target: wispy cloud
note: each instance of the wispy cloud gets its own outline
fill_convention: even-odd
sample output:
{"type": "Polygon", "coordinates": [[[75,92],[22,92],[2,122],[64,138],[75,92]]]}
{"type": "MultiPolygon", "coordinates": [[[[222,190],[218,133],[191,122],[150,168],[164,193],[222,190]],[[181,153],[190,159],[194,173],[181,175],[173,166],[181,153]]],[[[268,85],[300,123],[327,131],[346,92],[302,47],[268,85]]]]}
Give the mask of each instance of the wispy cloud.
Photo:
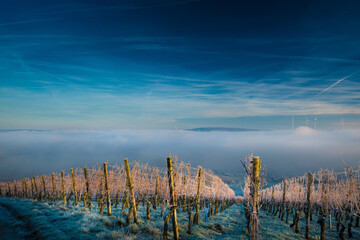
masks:
{"type": "Polygon", "coordinates": [[[19,21],[10,22],[0,23],[0,26],[8,26],[24,24],[29,24],[33,23],[46,22],[58,20],[60,18],[45,18],[43,19],[34,19],[19,21]]]}

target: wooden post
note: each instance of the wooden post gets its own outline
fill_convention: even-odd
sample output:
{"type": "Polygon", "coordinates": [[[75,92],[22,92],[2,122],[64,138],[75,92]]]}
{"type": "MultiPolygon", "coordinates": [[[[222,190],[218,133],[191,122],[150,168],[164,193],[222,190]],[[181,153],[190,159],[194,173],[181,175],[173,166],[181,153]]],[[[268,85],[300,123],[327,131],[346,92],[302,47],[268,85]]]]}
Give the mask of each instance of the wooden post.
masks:
{"type": "Polygon", "coordinates": [[[43,192],[44,200],[46,199],[46,189],[45,180],[45,176],[41,176],[43,188],[43,192]]]}
{"type": "Polygon", "coordinates": [[[6,197],[11,197],[11,190],[10,183],[8,180],[8,191],[7,195],[9,195],[6,197]]]}
{"type": "Polygon", "coordinates": [[[156,182],[155,191],[154,202],[153,209],[156,210],[157,206],[158,191],[159,185],[159,175],[157,175],[156,182]]]}
{"type": "Polygon", "coordinates": [[[260,162],[259,157],[253,157],[253,164],[252,183],[253,181],[252,194],[253,198],[252,199],[252,213],[250,217],[250,224],[251,222],[250,231],[250,238],[251,240],[255,240],[259,239],[259,223],[258,219],[259,203],[259,189],[260,181],[259,177],[260,173],[260,162]]]}
{"type": "Polygon", "coordinates": [[[326,196],[325,185],[323,181],[321,183],[321,210],[319,214],[319,218],[317,221],[317,222],[320,226],[320,240],[325,240],[325,222],[328,212],[327,200],[325,194],[326,196]]]}
{"type": "Polygon", "coordinates": [[[308,178],[307,195],[307,201],[306,216],[305,239],[310,239],[309,230],[310,232],[309,224],[310,226],[310,217],[311,199],[311,192],[312,178],[312,174],[310,171],[308,174],[308,178]]]}
{"type": "Polygon", "coordinates": [[[64,206],[66,206],[66,199],[65,186],[64,175],[64,171],[61,171],[61,185],[62,195],[64,203],[64,206]]]}
{"type": "Polygon", "coordinates": [[[151,220],[150,211],[151,202],[147,200],[147,220],[151,220]]]}
{"type": "Polygon", "coordinates": [[[28,180],[24,179],[25,194],[25,197],[28,198],[29,198],[29,193],[27,181],[28,180]]]}
{"type": "Polygon", "coordinates": [[[163,239],[164,240],[168,240],[167,231],[168,233],[168,227],[171,215],[171,213],[170,211],[166,217],[165,216],[164,224],[163,239]]]}
{"type": "MultiPolygon", "coordinates": [[[[122,211],[124,211],[125,206],[127,208],[129,204],[128,197],[128,193],[126,189],[124,192],[123,202],[122,207],[122,211]]],[[[127,183],[126,185],[128,185],[127,183]]]]}
{"type": "Polygon", "coordinates": [[[173,187],[174,197],[174,201],[173,205],[176,206],[176,210],[179,214],[179,209],[177,203],[177,188],[176,184],[177,178],[177,173],[175,171],[176,164],[177,160],[177,156],[175,156],[175,161],[173,163],[175,164],[172,166],[173,172],[173,187]]]}
{"type": "Polygon", "coordinates": [[[172,163],[173,165],[172,158],[173,157],[168,157],[167,160],[168,178],[169,186],[170,202],[172,219],[174,238],[176,240],[180,239],[179,238],[178,228],[177,223],[177,214],[176,207],[177,209],[175,195],[174,183],[173,168],[172,163]]]}
{"type": "Polygon", "coordinates": [[[286,193],[286,181],[283,181],[283,196],[282,209],[281,218],[282,222],[284,220],[285,210],[286,193]]]}
{"type": "Polygon", "coordinates": [[[36,195],[36,199],[37,197],[38,201],[41,201],[40,197],[40,193],[39,193],[36,180],[36,179],[35,175],[33,178],[36,195]]]}
{"type": "Polygon", "coordinates": [[[91,203],[89,187],[89,180],[88,171],[87,167],[84,167],[84,172],[85,182],[86,192],[85,190],[84,204],[84,208],[86,208],[86,203],[87,203],[90,210],[91,210],[91,203]]]}
{"type": "Polygon", "coordinates": [[[106,200],[107,206],[108,216],[111,216],[111,202],[109,186],[108,174],[107,163],[104,163],[103,166],[105,182],[105,190],[106,200]]]}
{"type": "Polygon", "coordinates": [[[14,196],[17,197],[18,195],[16,182],[14,179],[14,196]]]}
{"type": "Polygon", "coordinates": [[[73,186],[73,190],[75,198],[74,205],[76,205],[77,207],[78,203],[78,199],[76,187],[75,177],[73,168],[71,168],[71,174],[73,186]]]}
{"type": "Polygon", "coordinates": [[[34,200],[35,195],[35,191],[34,186],[33,178],[30,178],[31,186],[31,195],[34,200]]]}
{"type": "Polygon", "coordinates": [[[195,203],[196,205],[196,213],[194,217],[194,225],[199,224],[199,212],[200,202],[201,186],[202,170],[201,166],[198,171],[198,181],[197,194],[195,203]]]}
{"type": "Polygon", "coordinates": [[[193,215],[193,214],[191,211],[188,215],[189,220],[188,223],[188,228],[187,232],[190,236],[191,235],[192,229],[193,215]]]}
{"type": "Polygon", "coordinates": [[[22,192],[21,196],[22,198],[26,198],[25,187],[25,179],[23,179],[22,182],[22,192]]]}
{"type": "Polygon", "coordinates": [[[186,171],[183,177],[183,212],[187,211],[186,210],[186,171]]]}
{"type": "Polygon", "coordinates": [[[217,214],[219,209],[218,210],[219,204],[219,193],[220,183],[220,179],[218,178],[216,190],[215,205],[214,215],[215,214],[217,214]]]}
{"type": "Polygon", "coordinates": [[[124,159],[125,168],[126,170],[127,182],[130,193],[130,201],[131,209],[133,212],[134,222],[137,223],[138,223],[136,208],[134,192],[131,178],[131,174],[129,165],[128,160],[129,159],[124,159]]]}
{"type": "Polygon", "coordinates": [[[56,197],[57,193],[56,195],[56,191],[55,178],[54,173],[52,173],[52,181],[53,195],[53,201],[55,201],[56,197]]]}

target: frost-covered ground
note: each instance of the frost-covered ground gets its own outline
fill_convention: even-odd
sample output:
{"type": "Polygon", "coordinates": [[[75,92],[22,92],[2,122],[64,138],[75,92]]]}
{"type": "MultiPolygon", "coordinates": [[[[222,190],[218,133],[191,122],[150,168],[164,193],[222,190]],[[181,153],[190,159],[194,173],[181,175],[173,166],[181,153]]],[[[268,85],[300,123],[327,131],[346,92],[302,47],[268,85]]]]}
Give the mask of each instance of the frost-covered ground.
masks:
{"type": "MultiPolygon", "coordinates": [[[[104,210],[104,216],[99,215],[97,208],[90,212],[84,209],[81,204],[77,207],[71,206],[64,208],[62,203],[56,202],[48,202],[40,203],[29,200],[13,199],[8,199],[0,198],[0,239],[4,240],[11,239],[162,239],[163,224],[163,220],[160,216],[160,209],[152,210],[151,214],[152,220],[147,222],[145,214],[147,210],[141,204],[137,213],[141,220],[138,225],[132,224],[125,227],[120,225],[125,221],[125,217],[119,208],[113,210],[113,215],[109,218],[104,210]]],[[[233,206],[219,214],[210,218],[210,222],[206,223],[204,220],[204,213],[202,212],[201,219],[201,223],[193,228],[191,237],[186,233],[187,229],[187,213],[179,213],[179,231],[182,239],[248,239],[248,235],[245,233],[246,223],[242,205],[233,205],[233,206]]],[[[305,228],[305,223],[303,218],[300,225],[301,234],[297,234],[291,228],[278,218],[262,211],[260,216],[261,226],[261,235],[262,239],[303,239],[305,228]]],[[[333,219],[333,229],[327,229],[326,235],[326,239],[338,239],[336,229],[336,221],[333,219]]],[[[311,226],[311,237],[315,239],[319,238],[319,227],[315,222],[317,217],[315,215],[311,226]]],[[[353,239],[360,239],[360,234],[359,229],[353,228],[353,239]]],[[[170,225],[169,230],[169,238],[172,239],[172,229],[170,225]]]]}

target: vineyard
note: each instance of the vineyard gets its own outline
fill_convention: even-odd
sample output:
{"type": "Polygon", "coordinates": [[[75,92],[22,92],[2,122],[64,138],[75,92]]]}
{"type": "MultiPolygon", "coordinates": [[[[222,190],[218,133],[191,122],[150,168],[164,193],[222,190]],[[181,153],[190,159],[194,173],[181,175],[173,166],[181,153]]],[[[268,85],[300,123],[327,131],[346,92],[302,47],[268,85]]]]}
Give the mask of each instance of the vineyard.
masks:
{"type": "Polygon", "coordinates": [[[310,239],[309,230],[309,224],[313,219],[313,215],[317,216],[316,222],[320,225],[320,239],[326,239],[325,228],[327,227],[325,223],[328,221],[328,225],[331,230],[333,225],[331,216],[335,216],[336,222],[336,230],[339,234],[339,239],[346,239],[345,234],[346,229],[348,238],[354,237],[352,231],[353,227],[359,228],[360,212],[360,176],[358,170],[354,171],[351,167],[345,169],[342,173],[326,170],[321,170],[315,173],[310,172],[305,176],[286,179],[281,183],[261,191],[261,202],[263,209],[280,218],[288,223],[290,214],[293,213],[293,219],[290,226],[293,227],[296,233],[300,233],[299,226],[300,218],[305,217],[306,221],[305,238],[310,239]]]}
{"type": "Polygon", "coordinates": [[[38,202],[62,202],[63,207],[80,206],[90,211],[98,211],[100,215],[112,216],[112,209],[121,209],[124,219],[120,219],[118,223],[121,226],[129,226],[133,221],[136,225],[139,221],[137,210],[141,205],[146,208],[146,220],[151,221],[151,210],[160,209],[160,217],[164,219],[163,238],[167,239],[170,217],[172,221],[174,239],[179,239],[177,223],[177,213],[183,212],[188,218],[187,234],[191,234],[193,224],[199,224],[200,210],[207,206],[207,218],[223,211],[234,204],[235,194],[221,179],[210,171],[200,167],[196,169],[187,164],[177,161],[177,157],[167,159],[167,172],[143,163],[133,162],[131,168],[126,158],[123,166],[116,165],[110,166],[106,163],[90,169],[86,167],[82,169],[71,169],[69,173],[53,173],[49,175],[36,176],[6,183],[2,182],[0,186],[0,195],[10,198],[32,199],[38,202]]]}
{"type": "Polygon", "coordinates": [[[54,224],[52,230],[47,226],[48,235],[40,234],[43,229],[36,230],[36,236],[41,235],[40,239],[100,239],[104,238],[113,239],[125,238],[132,239],[281,239],[358,239],[360,235],[359,229],[360,221],[360,172],[348,166],[341,174],[328,170],[321,170],[315,173],[309,173],[304,176],[285,179],[281,182],[266,188],[266,170],[262,168],[260,159],[251,155],[242,162],[246,175],[243,187],[244,197],[237,197],[232,189],[220,178],[211,171],[200,167],[194,168],[188,163],[178,161],[176,157],[169,157],[166,162],[167,170],[135,162],[130,163],[126,158],[123,165],[109,165],[105,163],[92,168],[71,169],[67,172],[56,173],[0,183],[1,206],[8,208],[12,207],[15,214],[25,218],[27,223],[31,223],[31,218],[49,217],[51,222],[60,222],[66,216],[73,226],[71,236],[64,234],[68,226],[59,232],[58,225],[54,224]],[[27,216],[20,213],[30,211],[27,216]]]}

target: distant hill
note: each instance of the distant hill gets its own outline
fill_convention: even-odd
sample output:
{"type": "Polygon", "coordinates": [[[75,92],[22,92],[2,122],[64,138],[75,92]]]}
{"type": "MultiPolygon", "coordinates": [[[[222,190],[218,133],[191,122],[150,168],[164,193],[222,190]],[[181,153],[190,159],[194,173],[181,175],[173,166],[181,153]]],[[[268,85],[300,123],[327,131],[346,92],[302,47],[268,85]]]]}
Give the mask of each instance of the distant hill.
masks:
{"type": "Polygon", "coordinates": [[[253,131],[261,131],[258,129],[240,128],[236,128],[220,127],[219,127],[202,127],[204,128],[200,128],[186,129],[189,131],[207,132],[217,131],[230,132],[236,132],[253,131]]]}

